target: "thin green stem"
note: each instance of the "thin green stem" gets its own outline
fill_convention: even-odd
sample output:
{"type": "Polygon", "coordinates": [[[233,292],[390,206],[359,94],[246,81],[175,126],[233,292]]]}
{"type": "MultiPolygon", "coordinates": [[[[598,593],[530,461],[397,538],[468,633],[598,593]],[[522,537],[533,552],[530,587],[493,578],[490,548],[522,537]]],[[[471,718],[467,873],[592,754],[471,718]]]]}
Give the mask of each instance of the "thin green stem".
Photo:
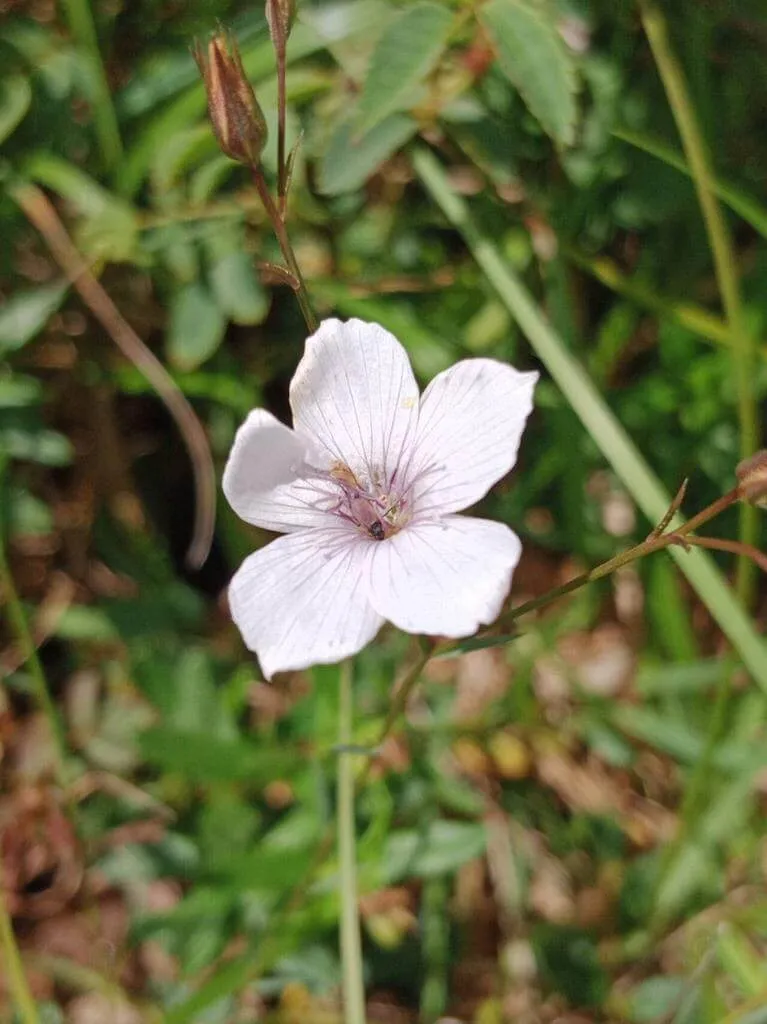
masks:
{"type": "MultiPolygon", "coordinates": [[[[4,600],[8,610],[8,619],[22,655],[24,664],[28,666],[33,686],[34,699],[47,720],[54,746],[56,774],[61,777],[65,760],[65,744],[63,731],[59,717],[48,687],[47,681],[27,619],[26,615],[14,583],[6,551],[6,533],[3,518],[3,495],[0,490],[0,586],[4,600]]],[[[3,469],[0,465],[0,486],[2,483],[3,469]]]]}
{"type": "Polygon", "coordinates": [[[353,663],[348,660],[341,665],[339,703],[339,745],[337,777],[337,805],[339,862],[341,905],[340,940],[342,965],[344,1013],[345,1024],[365,1024],[365,1001],[357,886],[355,823],[355,792],[353,755],[343,749],[351,744],[353,733],[353,663]]]}
{"type": "MultiPolygon", "coordinates": [[[[707,148],[681,67],[671,44],[664,16],[653,0],[639,0],[642,22],[680,135],[703,216],[715,267],[717,281],[732,341],[740,433],[740,450],[742,459],[752,454],[759,448],[758,408],[754,387],[755,347],[746,322],[741,296],[735,255],[728,227],[716,194],[717,188],[707,148]]],[[[738,594],[746,607],[750,607],[754,595],[755,567],[749,559],[742,557],[738,561],[737,584],[738,594]]],[[[758,509],[744,502],[740,512],[740,540],[749,546],[758,544],[758,509]]]]}
{"type": "Polygon", "coordinates": [[[30,991],[24,971],[20,953],[16,940],[2,885],[0,885],[0,945],[3,950],[8,986],[20,1020],[24,1024],[40,1024],[35,1002],[30,991]]]}
{"type": "Polygon", "coordinates": [[[296,282],[296,294],[297,300],[308,329],[312,333],[317,330],[319,323],[311,302],[306,284],[297,261],[288,233],[285,222],[271,196],[262,170],[260,166],[253,169],[254,181],[260,197],[272,225],[283,255],[290,271],[296,282]]]}
{"type": "MultiPolygon", "coordinates": [[[[590,275],[613,292],[630,300],[635,304],[677,324],[719,347],[730,347],[732,343],[728,326],[722,319],[703,308],[687,301],[678,301],[659,294],[653,287],[623,273],[614,261],[605,257],[593,257],[570,245],[562,244],[563,255],[577,267],[590,275]]],[[[760,345],[759,352],[761,359],[767,359],[767,347],[760,345]]]]}
{"type": "Polygon", "coordinates": [[[90,63],[93,77],[94,94],[94,122],[105,170],[112,172],[118,168],[123,155],[123,150],[118,121],[101,53],[92,11],[88,0],[64,0],[64,6],[69,27],[74,41],[82,50],[90,63]]]}
{"type": "MultiPolygon", "coordinates": [[[[767,240],[767,208],[739,187],[724,179],[716,178],[713,183],[718,198],[750,225],[767,240]]],[[[632,131],[624,127],[613,129],[611,135],[645,152],[690,178],[690,169],[684,157],[670,146],[658,139],[639,132],[632,131]]]]}

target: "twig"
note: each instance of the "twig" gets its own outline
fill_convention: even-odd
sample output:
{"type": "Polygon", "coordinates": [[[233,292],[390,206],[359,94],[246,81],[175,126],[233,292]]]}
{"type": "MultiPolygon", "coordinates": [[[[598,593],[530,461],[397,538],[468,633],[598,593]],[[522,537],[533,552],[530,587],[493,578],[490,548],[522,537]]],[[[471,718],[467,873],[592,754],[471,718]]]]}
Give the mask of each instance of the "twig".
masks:
{"type": "Polygon", "coordinates": [[[33,185],[23,184],[12,189],[14,199],[44,238],[54,258],[71,282],[84,302],[124,355],[143,373],[171,414],[187,447],[194,473],[196,498],[195,519],[193,535],[187,554],[187,563],[194,568],[199,568],[208,556],[212,540],[215,518],[215,470],[206,434],[191,405],[161,363],[127,322],[89,268],[70,238],[53,205],[42,191],[33,185]]]}

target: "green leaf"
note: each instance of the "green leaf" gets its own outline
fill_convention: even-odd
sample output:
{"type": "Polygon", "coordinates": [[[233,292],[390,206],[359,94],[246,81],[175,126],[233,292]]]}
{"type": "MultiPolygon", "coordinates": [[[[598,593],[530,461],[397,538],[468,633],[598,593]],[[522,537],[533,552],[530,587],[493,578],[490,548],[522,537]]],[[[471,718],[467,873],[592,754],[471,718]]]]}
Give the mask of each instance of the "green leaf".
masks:
{"type": "Polygon", "coordinates": [[[8,515],[9,531],[12,536],[45,536],[51,533],[53,529],[53,515],[48,505],[23,488],[11,487],[8,496],[9,502],[8,515]]]}
{"type": "Polygon", "coordinates": [[[206,733],[156,726],[144,732],[140,738],[140,745],[145,758],[167,771],[181,772],[190,781],[209,782],[247,781],[255,786],[295,770],[300,760],[298,754],[281,747],[256,745],[238,738],[224,739],[206,733]]]}
{"type": "Polygon", "coordinates": [[[650,1024],[669,1015],[674,1009],[688,984],[685,978],[677,976],[655,976],[645,980],[631,990],[628,998],[630,1020],[636,1024],[650,1024]]]}
{"type": "Polygon", "coordinates": [[[14,75],[5,79],[0,85],[0,143],[5,141],[12,133],[23,119],[27,112],[31,103],[32,93],[28,78],[22,75],[14,75]]]}
{"type": "Polygon", "coordinates": [[[390,883],[406,877],[433,877],[450,873],[468,861],[483,854],[486,844],[486,833],[482,823],[441,820],[433,821],[425,830],[404,830],[393,833],[388,839],[382,861],[385,866],[386,882],[390,883]]]}
{"type": "MultiPolygon", "coordinates": [[[[712,181],[712,188],[717,197],[753,227],[762,237],[767,239],[767,208],[742,189],[725,179],[717,178],[712,181]]],[[[658,139],[642,133],[622,128],[611,131],[615,137],[658,159],[689,177],[690,173],[689,167],[682,153],[658,139]]]]}
{"type": "Polygon", "coordinates": [[[191,282],[177,291],[171,303],[170,318],[166,347],[168,358],[175,367],[185,370],[195,369],[213,355],[223,340],[226,324],[225,318],[218,305],[208,290],[200,282],[191,282]]]}
{"type": "Polygon", "coordinates": [[[333,134],[327,149],[320,163],[319,176],[319,191],[327,195],[335,195],[356,190],[395,152],[416,133],[417,125],[412,118],[398,114],[387,118],[361,137],[354,138],[353,124],[349,121],[341,123],[333,134]]]}
{"type": "Polygon", "coordinates": [[[39,381],[32,377],[18,374],[8,377],[0,377],[0,409],[22,408],[39,404],[42,397],[42,387],[39,381]]]}
{"type": "Polygon", "coordinates": [[[119,634],[115,626],[103,610],[91,606],[75,605],[64,610],[57,620],[55,628],[55,635],[62,639],[73,641],[106,641],[118,638],[119,634]]]}
{"type": "Polygon", "coordinates": [[[359,103],[357,126],[361,133],[368,131],[395,111],[411,109],[418,98],[419,86],[435,66],[444,49],[453,19],[450,10],[431,2],[420,2],[405,10],[385,31],[374,51],[359,103]]]}
{"type": "Polygon", "coordinates": [[[8,457],[37,463],[48,466],[64,466],[72,461],[72,449],[69,441],[60,434],[52,430],[14,426],[4,427],[0,426],[0,448],[8,457]]]}
{"type": "Polygon", "coordinates": [[[544,6],[523,0],[492,0],[481,10],[480,19],[497,49],[499,66],[511,83],[517,88],[529,109],[549,136],[559,144],[568,145],[573,144],[577,110],[575,100],[577,85],[573,60],[558,33],[553,17],[544,6]]]}
{"type": "Polygon", "coordinates": [[[50,317],[60,306],[69,286],[66,282],[59,282],[14,294],[5,302],[0,310],[0,356],[22,348],[42,330],[50,317]]]}
{"type": "Polygon", "coordinates": [[[234,323],[245,325],[261,323],[266,317],[269,307],[268,297],[255,272],[252,259],[245,251],[239,249],[222,254],[212,263],[209,272],[210,285],[220,308],[234,323]]]}

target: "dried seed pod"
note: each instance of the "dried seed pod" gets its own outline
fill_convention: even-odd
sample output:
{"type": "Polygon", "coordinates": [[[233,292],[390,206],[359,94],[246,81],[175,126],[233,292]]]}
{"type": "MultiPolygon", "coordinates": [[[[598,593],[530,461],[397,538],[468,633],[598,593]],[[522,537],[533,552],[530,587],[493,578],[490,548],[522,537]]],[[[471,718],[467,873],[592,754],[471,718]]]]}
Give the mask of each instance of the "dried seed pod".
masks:
{"type": "Polygon", "coordinates": [[[735,470],[741,499],[760,507],[767,507],[767,450],[761,450],[752,456],[740,462],[735,470]]]}
{"type": "Polygon", "coordinates": [[[296,13],[296,0],[266,0],[265,9],[266,18],[273,44],[278,49],[284,47],[290,34],[296,13]]]}
{"type": "Polygon", "coordinates": [[[254,91],[246,76],[239,51],[233,39],[221,31],[211,38],[205,52],[199,44],[195,44],[194,55],[203,78],[207,96],[209,116],[219,145],[225,154],[235,160],[253,167],[257,166],[267,138],[267,125],[254,91]]]}

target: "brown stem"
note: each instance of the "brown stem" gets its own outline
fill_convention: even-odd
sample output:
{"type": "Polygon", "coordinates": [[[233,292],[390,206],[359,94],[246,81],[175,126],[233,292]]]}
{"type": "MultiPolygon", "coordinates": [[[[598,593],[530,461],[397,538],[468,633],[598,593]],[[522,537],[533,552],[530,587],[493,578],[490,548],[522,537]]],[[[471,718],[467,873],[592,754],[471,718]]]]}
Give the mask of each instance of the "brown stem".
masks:
{"type": "Polygon", "coordinates": [[[682,505],[688,486],[688,479],[685,478],[666,512],[661,520],[648,536],[648,539],[659,536],[664,532],[682,505]]]}
{"type": "Polygon", "coordinates": [[[767,573],[767,555],[753,546],[739,541],[705,537],[691,536],[685,539],[688,544],[712,550],[719,550],[748,558],[764,572],[767,573]]]}
{"type": "Polygon", "coordinates": [[[280,247],[289,269],[298,282],[296,296],[308,329],[312,333],[318,328],[318,321],[310,300],[307,287],[294,253],[289,237],[285,223],[273,200],[264,177],[262,169],[258,166],[253,168],[254,181],[260,197],[272,225],[280,247]]]}
{"type": "MultiPolygon", "coordinates": [[[[734,488],[670,533],[656,535],[655,531],[644,541],[610,559],[593,569],[581,574],[559,587],[509,610],[498,619],[492,628],[506,627],[523,615],[541,608],[556,599],[572,592],[587,584],[607,576],[619,569],[642,557],[662,550],[688,537],[691,531],[709,521],[739,500],[739,488],[734,488]]],[[[434,654],[444,654],[456,648],[460,642],[449,641],[435,649],[434,654]]],[[[689,542],[694,542],[696,538],[689,538],[689,542]]]]}
{"type": "Polygon", "coordinates": [[[282,220],[285,216],[287,197],[287,172],[285,152],[286,146],[286,51],[284,39],[277,47],[278,120],[278,184],[279,212],[282,220]]]}
{"type": "Polygon", "coordinates": [[[206,560],[212,540],[215,518],[215,470],[206,434],[192,407],[161,363],[127,322],[91,271],[70,238],[53,205],[42,191],[33,185],[25,184],[13,189],[13,196],[28,218],[44,238],[52,255],[92,313],[122,352],[145,376],[170,412],[186,445],[193,467],[196,496],[195,519],[193,535],[186,557],[189,565],[197,569],[206,560]]]}

